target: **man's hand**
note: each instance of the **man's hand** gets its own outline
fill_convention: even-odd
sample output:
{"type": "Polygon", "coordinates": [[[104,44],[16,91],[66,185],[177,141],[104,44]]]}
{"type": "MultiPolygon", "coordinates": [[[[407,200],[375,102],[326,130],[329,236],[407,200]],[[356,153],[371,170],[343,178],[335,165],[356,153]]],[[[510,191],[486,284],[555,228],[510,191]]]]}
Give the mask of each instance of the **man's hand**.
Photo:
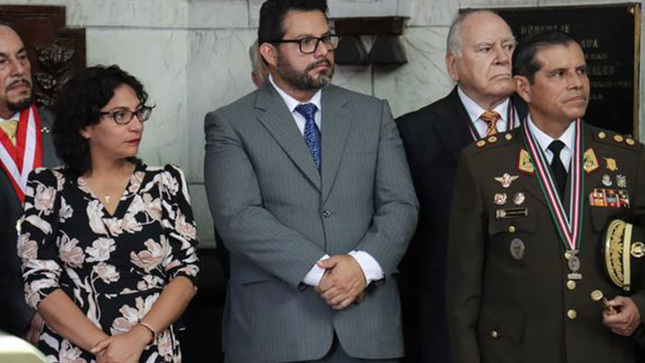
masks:
{"type": "Polygon", "coordinates": [[[320,282],[315,289],[326,302],[335,310],[342,310],[357,300],[367,285],[363,271],[357,261],[352,257],[348,255],[336,255],[318,262],[318,266],[327,270],[320,282]]]}
{"type": "Polygon", "coordinates": [[[41,315],[37,311],[32,318],[31,322],[26,332],[25,331],[24,339],[33,345],[38,346],[39,337],[44,321],[41,315]]]}
{"type": "Polygon", "coordinates": [[[619,296],[608,302],[618,312],[615,314],[611,314],[606,311],[603,312],[603,324],[616,334],[628,337],[632,335],[637,328],[642,322],[641,315],[636,305],[631,298],[619,296]]]}

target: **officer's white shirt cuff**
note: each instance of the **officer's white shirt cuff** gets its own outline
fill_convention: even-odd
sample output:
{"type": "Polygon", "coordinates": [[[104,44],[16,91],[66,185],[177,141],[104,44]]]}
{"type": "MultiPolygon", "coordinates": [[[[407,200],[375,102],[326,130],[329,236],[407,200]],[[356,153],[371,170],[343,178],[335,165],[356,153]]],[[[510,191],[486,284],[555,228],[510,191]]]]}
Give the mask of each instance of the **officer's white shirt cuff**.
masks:
{"type": "Polygon", "coordinates": [[[364,251],[356,250],[348,253],[351,256],[357,261],[363,271],[366,281],[366,285],[369,285],[371,282],[383,279],[384,277],[384,272],[381,267],[379,263],[368,253],[364,251]]]}
{"type": "MultiPolygon", "coordinates": [[[[303,280],[304,284],[314,287],[318,285],[324,274],[326,270],[322,268],[315,264],[310,270],[307,274],[303,280]]],[[[318,260],[318,262],[331,257],[327,254],[326,254],[318,260]]]]}

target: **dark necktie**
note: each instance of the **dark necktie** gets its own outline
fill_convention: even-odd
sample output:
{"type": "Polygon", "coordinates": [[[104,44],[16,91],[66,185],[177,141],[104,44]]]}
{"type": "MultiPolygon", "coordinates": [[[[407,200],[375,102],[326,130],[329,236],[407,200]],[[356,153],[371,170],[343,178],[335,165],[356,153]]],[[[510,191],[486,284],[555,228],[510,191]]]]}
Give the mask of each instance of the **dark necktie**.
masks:
{"type": "Polygon", "coordinates": [[[320,132],[315,122],[315,114],[317,110],[316,104],[308,103],[299,105],[294,109],[305,118],[304,137],[306,143],[311,153],[314,163],[319,170],[320,168],[321,159],[320,148],[320,141],[321,137],[320,132]]]}
{"type": "Polygon", "coordinates": [[[550,166],[553,177],[559,192],[560,198],[562,201],[564,198],[564,194],[567,176],[567,172],[560,158],[560,153],[566,144],[559,140],[555,140],[549,145],[548,149],[553,153],[553,158],[550,166]]]}

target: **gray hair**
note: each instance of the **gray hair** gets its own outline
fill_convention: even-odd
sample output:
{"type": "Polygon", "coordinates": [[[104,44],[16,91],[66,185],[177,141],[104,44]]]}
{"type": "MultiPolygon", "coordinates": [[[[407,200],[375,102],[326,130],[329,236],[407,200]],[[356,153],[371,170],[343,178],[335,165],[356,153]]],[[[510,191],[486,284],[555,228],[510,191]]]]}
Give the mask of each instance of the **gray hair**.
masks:
{"type": "Polygon", "coordinates": [[[464,11],[458,14],[451,24],[448,35],[446,47],[446,51],[453,54],[456,57],[461,57],[462,51],[462,37],[461,35],[463,22],[469,17],[474,14],[483,12],[497,15],[493,11],[481,9],[465,9],[464,11]]]}

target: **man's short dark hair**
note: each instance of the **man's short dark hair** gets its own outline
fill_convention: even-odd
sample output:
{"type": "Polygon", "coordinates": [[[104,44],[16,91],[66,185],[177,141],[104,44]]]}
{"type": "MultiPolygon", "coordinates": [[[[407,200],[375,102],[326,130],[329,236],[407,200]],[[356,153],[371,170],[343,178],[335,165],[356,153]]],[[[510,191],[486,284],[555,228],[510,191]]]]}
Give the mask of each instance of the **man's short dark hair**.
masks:
{"type": "Polygon", "coordinates": [[[527,78],[530,84],[533,84],[535,73],[541,69],[542,65],[537,61],[536,56],[539,49],[544,47],[560,45],[567,46],[573,43],[579,44],[574,38],[568,34],[557,30],[550,30],[531,34],[522,39],[513,54],[513,75],[523,76],[527,78]]]}
{"type": "MultiPolygon", "coordinates": [[[[55,116],[52,133],[57,155],[73,175],[81,176],[92,169],[89,142],[79,132],[87,126],[98,124],[101,120],[100,110],[113,98],[115,89],[122,85],[128,85],[134,90],[140,103],[145,105],[148,96],[142,84],[133,76],[122,70],[117,65],[107,66],[96,66],[84,69],[78,72],[62,87],[57,96],[53,109],[55,116]]],[[[114,122],[110,119],[105,118],[105,122],[114,122]]],[[[131,161],[137,161],[133,157],[131,161]]]]}
{"type": "Polygon", "coordinates": [[[275,42],[282,39],[286,32],[283,25],[284,18],[288,12],[293,10],[298,11],[320,11],[326,15],[328,9],[327,0],[268,0],[263,3],[260,12],[259,26],[258,33],[258,38],[259,44],[275,42]]]}

